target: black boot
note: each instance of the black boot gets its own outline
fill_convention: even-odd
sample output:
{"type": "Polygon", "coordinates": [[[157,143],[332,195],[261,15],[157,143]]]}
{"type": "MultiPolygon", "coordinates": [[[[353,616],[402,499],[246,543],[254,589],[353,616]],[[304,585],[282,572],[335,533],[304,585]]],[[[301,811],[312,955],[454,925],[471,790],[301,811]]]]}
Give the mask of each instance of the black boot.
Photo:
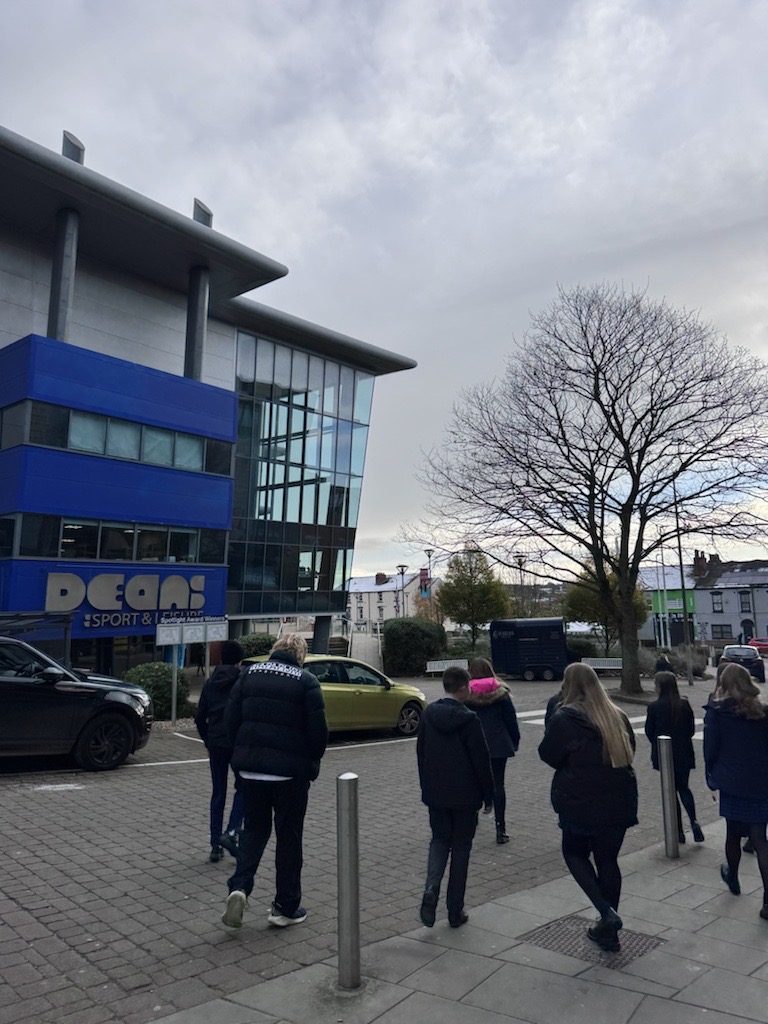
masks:
{"type": "Polygon", "coordinates": [[[609,952],[617,952],[621,949],[618,939],[618,931],[624,926],[620,916],[610,907],[593,926],[587,929],[587,936],[602,949],[609,952]]]}
{"type": "Polygon", "coordinates": [[[425,926],[430,928],[434,926],[436,915],[436,909],[439,895],[437,889],[428,886],[424,891],[422,903],[420,909],[420,919],[425,926]]]}
{"type": "Polygon", "coordinates": [[[504,822],[496,822],[496,842],[500,845],[508,843],[510,840],[508,835],[506,832],[506,827],[504,822]]]}

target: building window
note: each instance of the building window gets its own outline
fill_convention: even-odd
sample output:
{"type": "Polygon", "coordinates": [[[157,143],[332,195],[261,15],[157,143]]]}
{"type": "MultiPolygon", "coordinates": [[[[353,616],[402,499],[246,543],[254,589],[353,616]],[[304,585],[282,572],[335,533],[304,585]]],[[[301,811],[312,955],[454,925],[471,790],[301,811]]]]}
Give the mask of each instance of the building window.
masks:
{"type": "Polygon", "coordinates": [[[226,560],[226,532],[222,530],[208,529],[201,529],[200,534],[200,543],[199,562],[209,564],[224,564],[226,560]]]}
{"type": "Polygon", "coordinates": [[[26,418],[29,413],[29,443],[39,445],[165,466],[169,466],[186,471],[205,472],[227,476],[231,475],[232,443],[94,414],[33,401],[20,403],[3,411],[0,447],[8,447],[26,442],[26,418]]]}
{"type": "Polygon", "coordinates": [[[712,600],[712,609],[713,613],[723,613],[723,595],[719,592],[712,592],[711,596],[712,600]]]}
{"type": "Polygon", "coordinates": [[[231,471],[232,443],[209,439],[206,442],[205,467],[205,471],[211,473],[229,476],[231,471]]]}
{"type": "Polygon", "coordinates": [[[359,621],[363,621],[365,617],[365,611],[363,606],[362,605],[357,608],[358,614],[358,619],[359,621]]]}
{"type": "Polygon", "coordinates": [[[98,522],[93,521],[63,518],[62,525],[60,552],[60,557],[66,559],[96,559],[98,555],[98,544],[99,526],[98,522]]]}
{"type": "Polygon", "coordinates": [[[69,450],[81,451],[98,454],[103,454],[105,450],[107,421],[105,417],[94,414],[73,410],[70,415],[68,445],[69,450]]]}
{"type": "Polygon", "coordinates": [[[140,457],[141,435],[141,425],[119,420],[109,420],[107,431],[106,454],[110,456],[138,461],[140,457]]]}
{"type": "Polygon", "coordinates": [[[143,431],[142,444],[142,461],[163,466],[173,466],[173,432],[153,427],[145,427],[143,431]]]}
{"type": "Polygon", "coordinates": [[[134,541],[135,531],[132,524],[126,523],[116,523],[112,524],[103,524],[101,530],[99,557],[104,560],[125,561],[132,561],[134,557],[134,541]]]}
{"type": "Polygon", "coordinates": [[[139,525],[137,532],[137,541],[136,556],[138,561],[165,561],[167,556],[168,534],[168,528],[160,526],[147,526],[139,525]]]}
{"type": "Polygon", "coordinates": [[[58,559],[59,553],[60,518],[56,516],[49,516],[33,514],[25,514],[22,518],[20,547],[19,554],[23,556],[58,559]]]}
{"type": "Polygon", "coordinates": [[[62,407],[40,402],[30,402],[30,420],[29,443],[62,448],[67,448],[69,428],[69,410],[62,407]]]}
{"type": "Polygon", "coordinates": [[[751,608],[750,591],[739,591],[739,608],[740,612],[750,612],[751,608]]]}
{"type": "Polygon", "coordinates": [[[13,556],[13,551],[15,528],[15,517],[4,517],[0,519],[0,558],[9,558],[13,556]]]}
{"type": "Polygon", "coordinates": [[[713,624],[711,628],[712,630],[712,640],[725,640],[732,639],[732,634],[731,627],[727,625],[721,625],[713,624]]]}

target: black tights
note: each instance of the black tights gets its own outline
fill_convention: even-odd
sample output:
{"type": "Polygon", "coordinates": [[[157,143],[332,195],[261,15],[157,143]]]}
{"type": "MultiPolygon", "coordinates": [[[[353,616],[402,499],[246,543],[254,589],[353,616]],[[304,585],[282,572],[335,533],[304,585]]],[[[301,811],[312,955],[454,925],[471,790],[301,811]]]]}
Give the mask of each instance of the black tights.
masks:
{"type": "Polygon", "coordinates": [[[611,908],[617,911],[621,892],[621,875],[618,863],[618,856],[626,830],[622,828],[607,828],[593,835],[581,835],[562,829],[562,850],[565,863],[575,880],[602,916],[611,908]],[[590,857],[590,852],[594,861],[594,867],[590,857]]]}
{"type": "Polygon", "coordinates": [[[696,821],[696,811],[694,798],[688,784],[690,771],[681,772],[675,771],[675,783],[678,797],[677,806],[678,829],[681,833],[683,829],[682,816],[680,806],[681,801],[692,824],[696,821]]]}
{"type": "Polygon", "coordinates": [[[768,905],[768,839],[766,839],[766,823],[744,825],[743,823],[726,819],[727,828],[725,846],[725,853],[728,866],[729,876],[734,880],[738,878],[738,869],[741,858],[741,839],[745,830],[755,852],[763,884],[763,903],[768,905]]]}

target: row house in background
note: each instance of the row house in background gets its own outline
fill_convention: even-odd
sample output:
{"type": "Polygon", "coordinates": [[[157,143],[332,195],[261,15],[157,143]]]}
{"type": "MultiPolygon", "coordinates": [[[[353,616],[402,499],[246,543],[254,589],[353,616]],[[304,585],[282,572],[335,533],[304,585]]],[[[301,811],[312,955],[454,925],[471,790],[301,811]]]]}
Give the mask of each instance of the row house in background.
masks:
{"type": "Polygon", "coordinates": [[[371,576],[350,578],[347,585],[348,597],[347,611],[352,631],[378,633],[384,622],[391,619],[414,616],[418,609],[418,602],[421,597],[421,578],[419,573],[389,574],[381,572],[371,576]]]}
{"type": "Polygon", "coordinates": [[[716,553],[708,557],[705,552],[695,551],[693,572],[696,616],[698,620],[699,638],[702,642],[715,644],[746,643],[752,638],[768,636],[768,560],[722,561],[716,553]]]}

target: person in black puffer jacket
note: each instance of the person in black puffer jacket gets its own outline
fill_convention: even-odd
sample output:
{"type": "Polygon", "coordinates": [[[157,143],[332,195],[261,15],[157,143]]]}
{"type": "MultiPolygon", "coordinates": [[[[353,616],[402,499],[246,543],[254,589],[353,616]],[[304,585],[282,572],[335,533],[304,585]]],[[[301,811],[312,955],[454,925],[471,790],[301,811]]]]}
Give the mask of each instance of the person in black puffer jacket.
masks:
{"type": "Polygon", "coordinates": [[[210,804],[210,837],[211,851],[209,859],[213,864],[221,860],[223,846],[235,857],[237,852],[237,837],[243,821],[243,803],[236,779],[235,792],[226,833],[222,832],[230,758],[232,753],[224,723],[224,715],[231,691],[240,674],[240,664],[244,655],[243,648],[235,641],[226,641],[222,646],[220,663],[203,686],[195,719],[197,729],[208,751],[212,784],[212,794],[210,804]]]}
{"type": "Polygon", "coordinates": [[[469,919],[463,908],[469,859],[481,804],[490,814],[494,791],[489,752],[478,716],[463,705],[470,695],[468,672],[460,667],[448,667],[443,674],[445,697],[429,705],[422,716],[417,737],[417,758],[423,802],[428,806],[432,835],[429,848],[426,883],[420,913],[422,923],[431,928],[434,924],[441,882],[450,856],[450,868],[446,899],[450,927],[458,928],[469,919]]]}
{"type": "Polygon", "coordinates": [[[621,889],[621,875],[617,858],[627,828],[637,824],[637,782],[631,765],[635,747],[634,734],[627,718],[607,697],[594,670],[586,665],[575,663],[566,667],[562,689],[563,703],[550,720],[539,748],[539,757],[556,770],[552,781],[551,800],[562,830],[562,851],[568,869],[600,914],[600,920],[587,931],[588,936],[606,951],[617,951],[620,947],[617,934],[623,923],[617,913],[621,889]]]}
{"type": "Polygon", "coordinates": [[[307,644],[299,634],[288,634],[275,643],[267,661],[247,665],[233,689],[226,713],[226,727],[233,751],[231,763],[238,774],[244,799],[245,825],[240,842],[237,869],[228,881],[229,895],[222,920],[227,926],[239,928],[263,853],[271,834],[273,813],[276,833],[276,894],[267,922],[282,927],[306,920],[307,913],[301,906],[302,833],[310,783],[317,778],[328,735],[323,697],[318,680],[302,667],[307,654],[307,644]]]}
{"type": "Polygon", "coordinates": [[[473,658],[469,665],[471,695],[465,705],[479,716],[489,750],[494,780],[494,809],[496,829],[496,842],[501,845],[509,842],[505,818],[506,807],[505,772],[508,758],[514,757],[520,742],[520,734],[515,710],[508,687],[497,679],[492,664],[485,657],[473,658]]]}

